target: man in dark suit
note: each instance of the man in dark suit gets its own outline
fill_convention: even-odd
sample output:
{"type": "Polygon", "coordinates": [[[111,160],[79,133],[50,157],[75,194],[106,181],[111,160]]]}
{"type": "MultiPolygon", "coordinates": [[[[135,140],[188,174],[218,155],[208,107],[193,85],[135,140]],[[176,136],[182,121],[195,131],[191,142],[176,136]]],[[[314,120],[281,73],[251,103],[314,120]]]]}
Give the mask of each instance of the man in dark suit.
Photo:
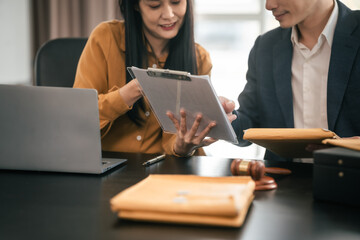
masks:
{"type": "MultiPolygon", "coordinates": [[[[270,31],[258,37],[250,53],[248,64],[247,83],[243,91],[238,97],[240,108],[234,112],[237,116],[232,125],[238,137],[240,146],[246,146],[250,143],[242,139],[244,130],[251,128],[324,128],[333,131],[341,137],[360,136],[360,11],[352,11],[339,1],[329,0],[266,0],[266,7],[280,23],[280,27],[270,31]]],[[[286,160],[268,151],[264,154],[266,160],[286,160]]]]}

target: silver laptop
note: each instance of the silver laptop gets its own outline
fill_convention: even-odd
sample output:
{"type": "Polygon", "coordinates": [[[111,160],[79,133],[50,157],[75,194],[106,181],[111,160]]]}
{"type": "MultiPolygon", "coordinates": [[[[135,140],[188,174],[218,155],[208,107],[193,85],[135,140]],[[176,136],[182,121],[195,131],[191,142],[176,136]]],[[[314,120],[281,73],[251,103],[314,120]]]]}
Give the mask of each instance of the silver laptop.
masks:
{"type": "Polygon", "coordinates": [[[101,141],[99,125],[98,98],[96,90],[90,89],[80,89],[53,87],[43,87],[12,85],[0,85],[0,169],[47,171],[81,173],[100,174],[127,161],[126,159],[102,158],[101,147],[101,141]]]}

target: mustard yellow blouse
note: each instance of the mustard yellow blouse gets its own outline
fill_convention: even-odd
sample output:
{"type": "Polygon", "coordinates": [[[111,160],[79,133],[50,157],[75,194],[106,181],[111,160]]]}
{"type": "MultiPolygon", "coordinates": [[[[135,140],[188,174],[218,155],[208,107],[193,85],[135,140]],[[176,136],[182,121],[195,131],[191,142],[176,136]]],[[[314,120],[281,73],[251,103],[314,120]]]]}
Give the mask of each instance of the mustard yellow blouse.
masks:
{"type": "MultiPolygon", "coordinates": [[[[126,84],[125,45],[125,26],[123,21],[113,20],[114,21],[104,22],[98,25],[91,34],[80,58],[78,65],[74,86],[76,88],[90,88],[98,90],[98,100],[100,120],[100,126],[102,137],[102,150],[107,151],[128,152],[151,153],[164,153],[174,155],[173,147],[176,136],[174,134],[164,133],[158,123],[156,118],[147,103],[144,111],[140,109],[140,117],[144,120],[144,124],[140,127],[133,123],[128,117],[126,113],[132,108],[125,103],[117,90],[126,84]]],[[[196,48],[198,71],[199,75],[209,75],[212,67],[211,61],[208,52],[196,43],[196,48]]],[[[167,55],[160,59],[156,59],[149,46],[148,48],[148,66],[152,66],[156,64],[158,68],[163,68],[167,55]]]]}

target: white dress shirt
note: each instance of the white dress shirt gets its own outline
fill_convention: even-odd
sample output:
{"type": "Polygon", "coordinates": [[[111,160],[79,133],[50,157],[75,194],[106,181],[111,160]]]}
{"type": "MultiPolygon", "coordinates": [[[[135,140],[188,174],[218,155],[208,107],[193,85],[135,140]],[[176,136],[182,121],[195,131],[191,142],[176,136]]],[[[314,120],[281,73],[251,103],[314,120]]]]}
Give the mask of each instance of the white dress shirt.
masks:
{"type": "MultiPolygon", "coordinates": [[[[294,111],[294,128],[321,128],[328,129],[327,108],[327,87],[329,66],[334,33],[338,17],[338,6],[336,0],[335,2],[334,8],[326,25],[319,37],[315,46],[310,50],[303,44],[299,42],[297,26],[292,27],[291,39],[293,46],[292,73],[293,113],[294,111]]],[[[300,159],[294,159],[294,161],[313,163],[313,158],[302,158],[300,159]]]]}
{"type": "Polygon", "coordinates": [[[330,17],[325,27],[319,37],[316,45],[310,50],[303,44],[299,42],[298,35],[298,31],[296,26],[292,28],[291,40],[293,44],[292,75],[293,110],[294,114],[294,128],[328,128],[327,109],[327,90],[328,74],[332,43],[338,16],[338,6],[336,1],[334,1],[335,5],[330,17]]]}

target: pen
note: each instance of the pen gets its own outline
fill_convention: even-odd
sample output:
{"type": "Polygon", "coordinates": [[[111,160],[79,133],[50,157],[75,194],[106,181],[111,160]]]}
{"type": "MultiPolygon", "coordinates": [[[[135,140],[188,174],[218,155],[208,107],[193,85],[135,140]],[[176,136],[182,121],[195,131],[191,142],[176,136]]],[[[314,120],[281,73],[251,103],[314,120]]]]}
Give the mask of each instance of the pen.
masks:
{"type": "Polygon", "coordinates": [[[165,159],[165,154],[158,156],[154,158],[144,162],[142,165],[144,166],[148,166],[160,161],[163,161],[161,160],[165,159]]]}

